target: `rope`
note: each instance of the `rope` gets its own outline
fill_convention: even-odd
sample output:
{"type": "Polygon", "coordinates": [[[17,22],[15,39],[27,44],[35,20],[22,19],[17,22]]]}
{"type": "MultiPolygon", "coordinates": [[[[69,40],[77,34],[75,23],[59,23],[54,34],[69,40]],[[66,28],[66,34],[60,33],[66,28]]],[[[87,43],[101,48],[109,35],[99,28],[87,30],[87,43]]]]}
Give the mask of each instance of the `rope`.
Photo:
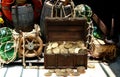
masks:
{"type": "Polygon", "coordinates": [[[51,18],[52,16],[53,18],[53,16],[54,12],[53,14],[54,10],[54,6],[52,6],[51,18]]]}
{"type": "Polygon", "coordinates": [[[26,66],[25,63],[25,37],[24,33],[22,33],[23,37],[23,66],[25,67],[26,66]]]}
{"type": "MultiPolygon", "coordinates": [[[[64,14],[64,17],[69,17],[69,16],[73,16],[74,13],[73,13],[74,10],[73,10],[74,9],[74,4],[72,0],[70,1],[70,4],[73,7],[71,8],[71,13],[67,15],[66,15],[65,10],[64,8],[65,6],[63,5],[62,1],[61,4],[59,4],[60,3],[59,1],[61,0],[57,0],[54,4],[52,4],[52,9],[51,10],[52,10],[51,17],[54,17],[54,14],[55,14],[55,17],[57,17],[58,16],[58,9],[57,9],[57,5],[59,4],[59,10],[60,10],[60,17],[63,17],[63,15],[62,14],[64,14]],[[55,12],[54,12],[54,9],[55,9],[55,12]]],[[[47,0],[46,0],[47,1],[47,0]]]]}
{"type": "Polygon", "coordinates": [[[89,23],[89,21],[87,22],[88,26],[88,32],[87,36],[86,47],[91,50],[93,47],[92,48],[93,40],[93,24],[92,19],[89,23]]]}
{"type": "MultiPolygon", "coordinates": [[[[12,42],[8,41],[5,46],[4,48],[5,52],[4,50],[5,56],[9,59],[7,61],[3,60],[1,56],[0,55],[0,59],[1,63],[5,64],[9,64],[9,63],[14,61],[16,58],[17,51],[14,52],[13,57],[7,57],[9,56],[5,53],[10,51],[6,51],[6,49],[5,49],[7,44],[12,42]]],[[[15,49],[15,45],[12,47],[10,47],[12,48],[8,50],[11,50],[14,46],[14,51],[15,49]]]]}
{"type": "Polygon", "coordinates": [[[88,32],[86,37],[87,37],[86,43],[86,47],[90,50],[93,50],[93,22],[91,18],[92,16],[92,12],[91,8],[87,5],[83,4],[79,4],[81,5],[76,6],[74,10],[74,14],[73,17],[80,17],[87,18],[87,26],[88,24],[87,32],[88,32]]]}

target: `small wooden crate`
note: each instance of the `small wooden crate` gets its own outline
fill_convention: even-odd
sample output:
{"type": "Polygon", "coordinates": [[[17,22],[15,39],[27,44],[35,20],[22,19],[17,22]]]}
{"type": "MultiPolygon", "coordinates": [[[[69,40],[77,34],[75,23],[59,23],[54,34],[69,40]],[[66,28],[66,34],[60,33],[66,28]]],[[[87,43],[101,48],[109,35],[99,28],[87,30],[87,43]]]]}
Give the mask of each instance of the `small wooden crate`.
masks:
{"type": "MultiPolygon", "coordinates": [[[[45,19],[46,39],[47,43],[46,44],[50,43],[48,42],[67,41],[83,41],[84,43],[84,45],[87,39],[86,37],[87,35],[87,26],[86,19],[84,18],[47,18],[45,19]]],[[[79,66],[85,66],[86,69],[87,67],[87,53],[81,54],[75,54],[77,53],[71,54],[47,54],[46,52],[46,48],[45,46],[44,53],[44,65],[46,69],[59,68],[77,68],[79,66]]]]}

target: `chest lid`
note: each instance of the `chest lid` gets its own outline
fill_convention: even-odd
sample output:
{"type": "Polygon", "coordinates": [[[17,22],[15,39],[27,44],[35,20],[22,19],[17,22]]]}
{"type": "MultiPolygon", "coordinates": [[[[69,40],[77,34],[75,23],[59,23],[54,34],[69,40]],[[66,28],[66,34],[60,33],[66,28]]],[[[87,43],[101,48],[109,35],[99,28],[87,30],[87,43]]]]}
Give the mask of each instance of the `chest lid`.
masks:
{"type": "Polygon", "coordinates": [[[88,32],[87,31],[87,19],[85,18],[52,18],[46,17],[45,20],[45,30],[46,28],[45,33],[46,31],[45,35],[46,33],[46,40],[47,42],[52,41],[77,41],[81,40],[82,41],[86,41],[86,37],[88,32]]]}

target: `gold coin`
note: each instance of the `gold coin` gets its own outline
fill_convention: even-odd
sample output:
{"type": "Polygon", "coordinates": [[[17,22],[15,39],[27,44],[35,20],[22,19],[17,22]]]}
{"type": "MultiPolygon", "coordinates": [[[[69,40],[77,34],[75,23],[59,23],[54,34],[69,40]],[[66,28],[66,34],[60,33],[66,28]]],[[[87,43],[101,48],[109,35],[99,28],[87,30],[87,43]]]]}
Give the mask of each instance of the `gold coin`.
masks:
{"type": "Polygon", "coordinates": [[[62,45],[61,43],[59,46],[60,49],[63,49],[64,47],[63,43],[62,45]]]}
{"type": "Polygon", "coordinates": [[[56,71],[53,69],[51,69],[47,72],[54,73],[56,71]]]}
{"type": "Polygon", "coordinates": [[[64,77],[68,76],[68,73],[62,72],[56,72],[56,75],[59,76],[66,76],[64,77]]]}
{"type": "Polygon", "coordinates": [[[46,50],[52,49],[52,45],[51,47],[52,43],[48,43],[47,49],[46,50]]]}
{"type": "Polygon", "coordinates": [[[51,46],[52,46],[52,48],[58,47],[58,43],[57,42],[53,42],[51,46]]]}
{"type": "Polygon", "coordinates": [[[59,70],[62,72],[66,72],[66,70],[64,69],[59,70]]]}
{"type": "Polygon", "coordinates": [[[68,42],[67,41],[64,47],[67,48],[71,48],[73,46],[72,43],[68,42]]]}
{"type": "Polygon", "coordinates": [[[90,63],[88,63],[87,67],[90,68],[95,68],[95,65],[90,63]]]}
{"type": "Polygon", "coordinates": [[[65,70],[69,73],[73,73],[75,71],[73,69],[69,68],[68,68],[65,70]]]}
{"type": "Polygon", "coordinates": [[[60,48],[60,53],[63,54],[68,54],[68,49],[62,48],[61,50],[60,48]]]}
{"type": "Polygon", "coordinates": [[[46,50],[47,55],[48,54],[52,54],[52,50],[50,49],[48,50],[46,50]]]}
{"type": "Polygon", "coordinates": [[[52,50],[54,54],[59,54],[60,53],[60,49],[57,47],[53,49],[52,50]]]}
{"type": "Polygon", "coordinates": [[[63,73],[59,72],[56,72],[56,76],[63,76],[63,73]]]}
{"type": "Polygon", "coordinates": [[[81,73],[85,73],[85,67],[84,66],[80,66],[78,67],[77,68],[77,72],[81,73]]]}
{"type": "Polygon", "coordinates": [[[60,69],[55,69],[55,72],[60,72],[60,69]]]}
{"type": "Polygon", "coordinates": [[[78,72],[77,72],[70,73],[74,76],[79,76],[81,74],[78,72]]]}
{"type": "Polygon", "coordinates": [[[43,75],[47,76],[51,76],[53,74],[49,72],[48,72],[43,75]]]}
{"type": "Polygon", "coordinates": [[[87,54],[87,49],[81,49],[77,52],[80,54],[87,54]]]}
{"type": "Polygon", "coordinates": [[[77,43],[77,44],[80,48],[85,47],[85,45],[83,41],[79,41],[75,43],[77,43]]]}
{"type": "Polygon", "coordinates": [[[70,48],[68,49],[69,53],[75,53],[75,48],[70,48]]]}
{"type": "Polygon", "coordinates": [[[75,48],[75,51],[73,52],[78,53],[81,48],[75,48]]]}

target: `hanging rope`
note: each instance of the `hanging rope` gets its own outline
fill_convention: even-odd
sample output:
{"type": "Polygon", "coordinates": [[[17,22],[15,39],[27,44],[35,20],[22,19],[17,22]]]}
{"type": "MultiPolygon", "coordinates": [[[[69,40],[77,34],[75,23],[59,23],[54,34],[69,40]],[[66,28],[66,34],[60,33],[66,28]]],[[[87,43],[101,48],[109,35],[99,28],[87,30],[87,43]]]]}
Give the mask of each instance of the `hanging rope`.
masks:
{"type": "Polygon", "coordinates": [[[71,0],[65,5],[64,4],[62,1],[58,0],[56,1],[52,1],[51,5],[52,3],[52,7],[51,11],[52,9],[51,17],[55,17],[53,16],[58,17],[68,17],[72,16],[73,18],[74,5],[73,1],[71,0]],[[66,14],[65,6],[67,8],[71,7],[70,8],[71,13],[70,14],[66,14]]]}
{"type": "Polygon", "coordinates": [[[92,48],[93,38],[93,22],[91,18],[92,14],[92,10],[91,9],[88,5],[83,4],[79,4],[81,5],[76,6],[74,10],[74,17],[82,17],[87,18],[87,22],[88,28],[87,27],[88,33],[86,37],[87,37],[86,43],[86,47],[91,50],[92,50],[93,46],[92,48]]]}

